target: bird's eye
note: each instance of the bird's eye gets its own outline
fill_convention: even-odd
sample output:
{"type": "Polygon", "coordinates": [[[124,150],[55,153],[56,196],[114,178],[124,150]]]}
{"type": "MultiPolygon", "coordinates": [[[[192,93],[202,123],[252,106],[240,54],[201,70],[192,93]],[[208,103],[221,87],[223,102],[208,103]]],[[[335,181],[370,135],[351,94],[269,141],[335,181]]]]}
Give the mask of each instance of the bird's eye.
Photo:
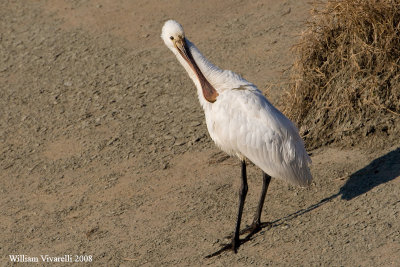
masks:
{"type": "Polygon", "coordinates": [[[174,40],[174,37],[172,36],[169,37],[171,38],[169,39],[174,40]]]}

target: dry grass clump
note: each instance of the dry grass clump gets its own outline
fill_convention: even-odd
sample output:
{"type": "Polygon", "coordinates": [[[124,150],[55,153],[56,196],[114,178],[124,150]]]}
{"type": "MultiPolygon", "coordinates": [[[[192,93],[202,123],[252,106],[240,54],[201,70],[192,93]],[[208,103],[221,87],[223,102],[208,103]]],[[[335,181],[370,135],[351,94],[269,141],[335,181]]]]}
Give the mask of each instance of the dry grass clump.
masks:
{"type": "Polygon", "coordinates": [[[293,48],[297,57],[293,70],[295,82],[285,97],[284,112],[297,122],[309,148],[313,148],[334,142],[340,142],[351,145],[371,136],[392,136],[396,133],[399,140],[400,125],[400,0],[330,0],[324,3],[315,3],[312,18],[308,25],[307,31],[302,34],[301,41],[293,48]]]}

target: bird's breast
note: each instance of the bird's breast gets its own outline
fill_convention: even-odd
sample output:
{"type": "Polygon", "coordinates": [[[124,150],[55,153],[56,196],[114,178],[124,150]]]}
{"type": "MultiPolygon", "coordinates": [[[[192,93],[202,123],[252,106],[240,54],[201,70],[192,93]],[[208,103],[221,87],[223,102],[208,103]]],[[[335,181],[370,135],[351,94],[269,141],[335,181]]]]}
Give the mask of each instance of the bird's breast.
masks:
{"type": "Polygon", "coordinates": [[[243,140],[242,136],[246,123],[246,119],[243,115],[242,108],[236,102],[234,97],[230,96],[229,92],[222,92],[214,103],[207,105],[204,109],[208,131],[212,139],[219,148],[228,154],[233,156],[237,156],[242,159],[243,157],[237,144],[243,140]]]}

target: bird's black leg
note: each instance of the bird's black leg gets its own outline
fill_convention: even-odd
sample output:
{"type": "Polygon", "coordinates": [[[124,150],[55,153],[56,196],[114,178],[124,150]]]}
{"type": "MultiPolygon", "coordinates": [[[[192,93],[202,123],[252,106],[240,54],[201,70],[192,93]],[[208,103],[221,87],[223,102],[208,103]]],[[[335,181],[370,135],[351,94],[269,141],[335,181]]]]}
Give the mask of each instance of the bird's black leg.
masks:
{"type": "Polygon", "coordinates": [[[261,220],[260,222],[262,210],[264,204],[265,198],[268,188],[269,184],[271,180],[271,176],[270,176],[264,172],[263,173],[263,183],[262,190],[259,202],[255,216],[253,222],[253,224],[255,228],[259,228],[261,224],[261,220]]]}
{"type": "Polygon", "coordinates": [[[271,177],[265,173],[263,173],[263,184],[262,188],[261,195],[255,216],[252,225],[251,225],[240,232],[240,227],[242,215],[244,204],[248,189],[247,180],[246,170],[246,166],[245,161],[242,161],[242,183],[239,192],[239,207],[237,221],[235,230],[234,234],[226,237],[227,238],[232,238],[232,243],[224,245],[221,249],[205,257],[210,258],[216,256],[229,249],[232,249],[236,254],[241,242],[239,238],[241,234],[249,232],[251,233],[242,241],[248,241],[251,237],[251,236],[260,231],[262,227],[260,219],[263,206],[268,187],[271,179],[271,177]]]}
{"type": "Polygon", "coordinates": [[[261,194],[258,205],[252,224],[249,226],[240,231],[240,234],[250,233],[249,237],[261,230],[261,215],[263,207],[265,201],[265,197],[268,189],[269,184],[271,180],[271,176],[263,172],[263,182],[261,194]]]}
{"type": "Polygon", "coordinates": [[[247,179],[246,168],[246,163],[244,159],[242,162],[242,168],[241,175],[242,181],[241,186],[239,192],[239,206],[237,220],[234,236],[232,242],[232,248],[236,254],[238,248],[240,245],[240,238],[239,240],[240,232],[240,227],[242,215],[244,204],[248,189],[247,179]]]}

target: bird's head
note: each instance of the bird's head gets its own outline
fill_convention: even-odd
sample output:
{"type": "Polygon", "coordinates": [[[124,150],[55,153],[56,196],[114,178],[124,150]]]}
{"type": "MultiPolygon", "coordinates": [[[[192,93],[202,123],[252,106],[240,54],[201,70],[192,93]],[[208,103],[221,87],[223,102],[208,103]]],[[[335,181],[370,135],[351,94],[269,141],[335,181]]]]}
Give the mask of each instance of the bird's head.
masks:
{"type": "Polygon", "coordinates": [[[169,20],[165,22],[165,23],[162,29],[161,37],[168,48],[180,59],[184,59],[188,65],[194,72],[198,76],[203,76],[200,71],[192,55],[187,43],[184,32],[183,27],[177,22],[173,20],[169,20]]]}
{"type": "Polygon", "coordinates": [[[167,20],[162,29],[161,37],[166,45],[177,57],[192,77],[193,80],[196,76],[203,91],[204,98],[209,102],[213,103],[218,95],[217,91],[213,87],[207,80],[202,73],[192,55],[191,50],[188,45],[191,43],[186,40],[183,28],[179,23],[173,20],[167,20]]]}
{"type": "Polygon", "coordinates": [[[162,29],[162,32],[161,37],[168,48],[172,50],[175,53],[177,48],[185,42],[185,36],[183,28],[179,23],[173,20],[169,20],[167,21],[166,21],[162,29]]]}

